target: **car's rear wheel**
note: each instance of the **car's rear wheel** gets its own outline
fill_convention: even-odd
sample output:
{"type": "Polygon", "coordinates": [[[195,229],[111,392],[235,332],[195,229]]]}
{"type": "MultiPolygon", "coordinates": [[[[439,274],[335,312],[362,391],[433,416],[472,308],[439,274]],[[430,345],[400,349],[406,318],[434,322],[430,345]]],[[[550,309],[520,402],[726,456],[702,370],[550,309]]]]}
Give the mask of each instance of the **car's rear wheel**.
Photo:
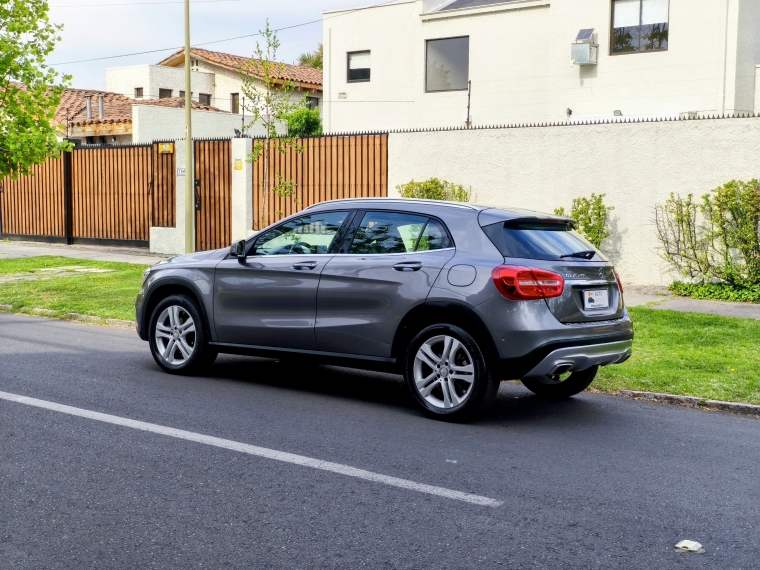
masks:
{"type": "Polygon", "coordinates": [[[406,382],[416,400],[428,414],[441,419],[470,419],[487,408],[498,390],[499,381],[489,368],[483,352],[477,342],[467,331],[450,324],[439,324],[425,328],[413,338],[406,352],[404,370],[406,382]]]}
{"type": "Polygon", "coordinates": [[[523,378],[521,381],[530,391],[542,397],[549,399],[564,399],[575,395],[585,390],[593,381],[598,370],[598,365],[585,370],[562,375],[527,378],[523,378]]]}
{"type": "Polygon", "coordinates": [[[209,346],[202,315],[195,301],[189,297],[182,295],[172,295],[159,302],[152,313],[149,330],[149,339],[152,355],[159,366],[167,372],[186,374],[198,372],[212,363],[215,359],[218,353],[209,346]]]}

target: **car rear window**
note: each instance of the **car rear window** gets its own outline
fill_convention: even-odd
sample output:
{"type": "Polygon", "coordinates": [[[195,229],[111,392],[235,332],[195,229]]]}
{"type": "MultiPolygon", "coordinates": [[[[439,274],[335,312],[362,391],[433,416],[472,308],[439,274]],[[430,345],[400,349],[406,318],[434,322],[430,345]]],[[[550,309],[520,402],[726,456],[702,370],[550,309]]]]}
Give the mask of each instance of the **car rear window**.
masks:
{"type": "Polygon", "coordinates": [[[501,222],[482,227],[484,232],[505,257],[546,260],[553,261],[584,261],[585,259],[577,257],[566,257],[571,254],[586,251],[595,251],[592,261],[607,260],[596,248],[569,225],[561,221],[531,221],[512,220],[501,222]]]}

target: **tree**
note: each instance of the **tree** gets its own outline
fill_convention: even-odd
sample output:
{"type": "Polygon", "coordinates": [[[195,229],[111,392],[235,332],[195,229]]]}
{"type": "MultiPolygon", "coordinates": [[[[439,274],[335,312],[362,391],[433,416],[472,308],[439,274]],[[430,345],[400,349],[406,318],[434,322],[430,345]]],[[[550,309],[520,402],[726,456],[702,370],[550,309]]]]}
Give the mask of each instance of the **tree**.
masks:
{"type": "Polygon", "coordinates": [[[300,55],[298,59],[298,65],[310,67],[318,69],[323,69],[323,45],[321,42],[315,52],[308,52],[300,55]]]}
{"type": "Polygon", "coordinates": [[[303,108],[287,116],[287,121],[288,135],[294,137],[301,138],[305,137],[318,136],[322,135],[322,123],[319,109],[313,109],[303,108]]]}
{"type": "MultiPolygon", "coordinates": [[[[271,29],[268,19],[265,28],[261,33],[265,46],[257,43],[254,53],[255,57],[239,70],[242,82],[242,90],[246,98],[245,107],[253,117],[246,129],[258,123],[264,127],[265,137],[254,142],[253,149],[248,158],[250,162],[263,161],[262,192],[261,209],[257,229],[261,229],[268,224],[267,218],[268,198],[270,179],[270,156],[273,151],[285,153],[290,149],[301,153],[304,149],[297,144],[295,138],[291,134],[278,136],[277,127],[287,120],[288,116],[307,107],[305,97],[298,99],[296,95],[296,85],[285,77],[286,65],[275,60],[280,43],[275,32],[271,29]]],[[[280,172],[275,172],[277,184],[273,185],[272,192],[281,197],[293,197],[295,193],[295,184],[290,180],[285,180],[280,172]]]]}
{"type": "Polygon", "coordinates": [[[61,75],[44,63],[45,59],[53,50],[60,37],[62,26],[51,24],[48,17],[48,4],[46,0],[6,0],[0,3],[0,178],[7,176],[15,178],[29,173],[32,167],[70,147],[69,143],[61,141],[62,129],[55,121],[55,114],[65,86],[71,78],[61,75]]]}

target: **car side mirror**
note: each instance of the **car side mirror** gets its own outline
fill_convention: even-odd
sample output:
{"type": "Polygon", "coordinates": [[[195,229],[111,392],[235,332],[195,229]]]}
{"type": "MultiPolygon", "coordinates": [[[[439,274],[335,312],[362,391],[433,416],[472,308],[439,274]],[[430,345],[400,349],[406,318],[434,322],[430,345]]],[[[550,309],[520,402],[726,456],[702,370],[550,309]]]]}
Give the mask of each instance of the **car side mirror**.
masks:
{"type": "Polygon", "coordinates": [[[230,248],[230,255],[240,260],[244,260],[246,256],[245,254],[246,248],[246,240],[240,240],[233,243],[230,248]]]}

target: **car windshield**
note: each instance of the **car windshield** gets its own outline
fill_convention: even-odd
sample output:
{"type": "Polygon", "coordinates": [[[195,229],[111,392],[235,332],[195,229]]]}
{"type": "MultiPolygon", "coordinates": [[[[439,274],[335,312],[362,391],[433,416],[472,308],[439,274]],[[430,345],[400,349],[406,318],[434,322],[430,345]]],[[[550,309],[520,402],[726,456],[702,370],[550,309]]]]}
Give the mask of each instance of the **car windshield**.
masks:
{"type": "Polygon", "coordinates": [[[587,260],[594,261],[607,261],[603,254],[568,224],[551,221],[546,222],[538,221],[509,221],[490,225],[482,228],[505,257],[546,260],[581,261],[587,260]],[[595,252],[592,257],[589,252],[595,252]]]}

